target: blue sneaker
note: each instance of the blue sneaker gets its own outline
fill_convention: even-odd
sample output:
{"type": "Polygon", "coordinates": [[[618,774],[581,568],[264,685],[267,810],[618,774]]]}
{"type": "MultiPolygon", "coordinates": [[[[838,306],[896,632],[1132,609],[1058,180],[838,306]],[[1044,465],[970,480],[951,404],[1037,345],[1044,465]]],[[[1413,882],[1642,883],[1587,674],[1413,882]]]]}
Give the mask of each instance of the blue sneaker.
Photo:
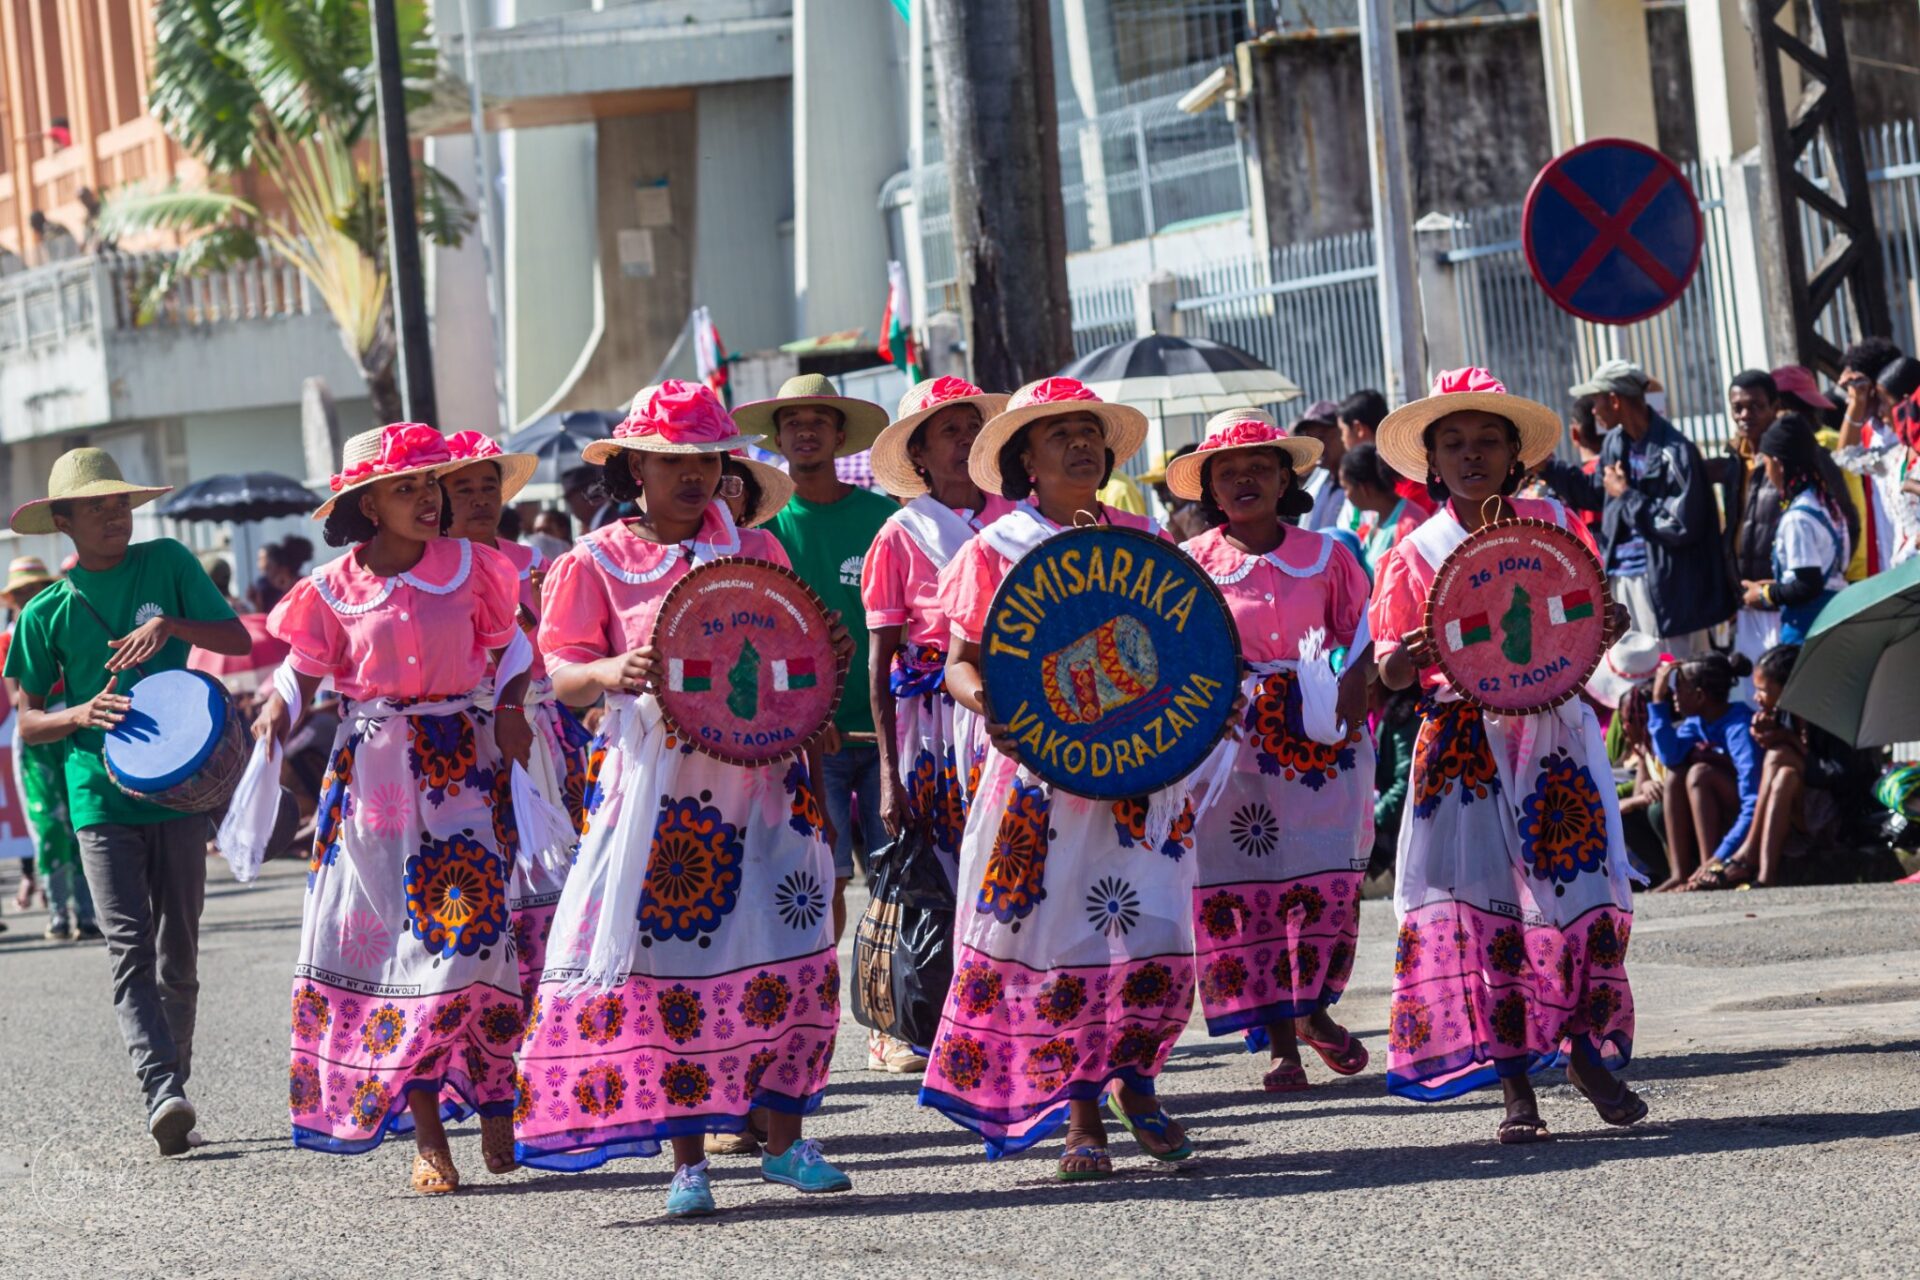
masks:
{"type": "Polygon", "coordinates": [[[673,1176],[667,1198],[666,1211],[669,1217],[699,1217],[712,1215],[715,1211],[715,1204],[709,1185],[707,1161],[703,1160],[698,1165],[677,1167],[673,1176]]]}
{"type": "Polygon", "coordinates": [[[787,1185],[806,1193],[840,1192],[852,1189],[850,1178],[825,1160],[816,1142],[803,1139],[794,1142],[784,1154],[779,1156],[762,1155],[761,1172],[764,1180],[787,1185]]]}

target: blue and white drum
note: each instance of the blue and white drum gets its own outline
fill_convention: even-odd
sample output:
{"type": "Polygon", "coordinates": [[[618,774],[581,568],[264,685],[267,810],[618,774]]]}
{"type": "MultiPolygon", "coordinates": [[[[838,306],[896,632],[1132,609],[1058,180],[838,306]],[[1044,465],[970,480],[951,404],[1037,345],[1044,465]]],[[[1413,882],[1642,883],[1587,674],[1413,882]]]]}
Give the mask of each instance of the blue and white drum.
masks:
{"type": "Polygon", "coordinates": [[[175,670],[148,676],[135,683],[130,692],[131,708],[120,724],[106,734],[104,756],[109,777],[125,793],[186,814],[222,810],[232,795],[249,756],[246,732],[225,688],[208,674],[187,670],[175,670]]]}

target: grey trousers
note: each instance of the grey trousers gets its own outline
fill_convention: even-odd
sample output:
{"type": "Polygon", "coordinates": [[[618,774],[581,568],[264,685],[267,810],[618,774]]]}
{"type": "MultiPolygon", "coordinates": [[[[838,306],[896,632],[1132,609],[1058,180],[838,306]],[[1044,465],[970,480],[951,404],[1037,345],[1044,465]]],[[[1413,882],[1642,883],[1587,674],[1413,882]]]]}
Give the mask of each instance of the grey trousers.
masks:
{"type": "Polygon", "coordinates": [[[99,824],[77,831],[82,863],[112,964],[115,1013],[150,1111],[166,1098],[181,1096],[189,1074],[198,995],[197,958],[199,924],[205,897],[206,844],[211,832],[207,818],[195,815],[148,825],[99,824]]]}

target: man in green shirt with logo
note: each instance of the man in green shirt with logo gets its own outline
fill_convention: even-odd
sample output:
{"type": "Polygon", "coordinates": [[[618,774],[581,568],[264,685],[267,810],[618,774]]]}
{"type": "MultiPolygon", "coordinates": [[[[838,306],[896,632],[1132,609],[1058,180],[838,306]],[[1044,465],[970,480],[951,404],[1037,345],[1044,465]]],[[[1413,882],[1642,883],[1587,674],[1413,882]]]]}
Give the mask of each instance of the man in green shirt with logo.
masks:
{"type": "Polygon", "coordinates": [[[34,597],[17,623],[4,670],[26,697],[19,735],[28,746],[65,741],[70,814],[79,840],[82,865],[112,961],[116,1015],[147,1102],[150,1131],[164,1156],[186,1152],[197,1115],[185,1096],[197,1004],[197,941],[204,891],[209,821],[132,798],[119,790],[105,772],[104,737],[129,711],[128,689],[145,675],[183,668],[192,646],[235,656],[250,652],[250,636],[192,553],[170,538],[130,546],[132,510],[169,490],[128,484],[106,451],[83,447],[62,455],[52,467],[47,497],[15,510],[9,525],[19,534],[64,534],[73,542],[78,560],[66,580],[34,597]],[[49,712],[48,695],[64,682],[66,708],[49,712]]]}
{"type": "Polygon", "coordinates": [[[866,451],[889,420],[886,411],[872,402],[841,396],[826,377],[815,374],[788,379],[775,399],[744,405],[733,415],[742,432],[763,434],[785,458],[797,492],[765,528],[781,543],[795,570],[842,619],[854,637],[856,648],[835,720],[839,749],[823,755],[822,800],[832,826],[836,882],[834,916],[837,939],[845,927],[844,890],[853,873],[851,803],[858,799],[860,828],[870,850],[885,839],[880,813],[881,785],[875,725],[867,681],[868,639],[861,590],[863,560],[885,521],[899,508],[890,498],[845,484],[835,473],[834,458],[866,451]]]}

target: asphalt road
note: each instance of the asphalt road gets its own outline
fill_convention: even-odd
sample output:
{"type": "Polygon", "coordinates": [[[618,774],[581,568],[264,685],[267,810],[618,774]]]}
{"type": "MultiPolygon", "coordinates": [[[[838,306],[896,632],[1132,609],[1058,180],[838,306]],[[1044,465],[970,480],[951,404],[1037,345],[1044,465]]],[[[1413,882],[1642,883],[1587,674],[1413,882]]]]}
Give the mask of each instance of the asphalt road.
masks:
{"type": "Polygon", "coordinates": [[[1057,1146],[989,1165],[970,1135],[915,1105],[915,1080],[864,1071],[864,1033],[846,1022],[830,1095],[809,1129],[856,1182],[851,1195],[811,1198],[759,1182],[752,1160],[715,1160],[718,1217],[679,1224],[660,1218],[668,1161],[621,1161],[588,1175],[485,1174],[473,1126],[454,1134],[467,1187],[454,1198],[425,1201],[406,1192],[409,1143],[346,1160],[291,1148],[285,1101],[287,981],[299,923],[302,867],[279,862],[251,889],[210,876],[194,1094],[210,1146],[173,1162],[155,1156],[110,1008],[107,965],[101,949],[39,942],[37,918],[11,915],[0,958],[0,1277],[523,1277],[773,1275],[786,1277],[1427,1275],[1576,1276],[1914,1275],[1920,1253],[1920,890],[1888,885],[1643,899],[1629,960],[1640,1014],[1632,1081],[1653,1111],[1634,1131],[1607,1130],[1564,1084],[1541,1092],[1556,1143],[1524,1149],[1493,1144],[1498,1099],[1483,1095],[1429,1107],[1389,1099],[1381,1086],[1393,927],[1387,903],[1368,903],[1356,974],[1340,1011],[1376,1055],[1363,1076],[1337,1081],[1310,1059],[1311,1092],[1276,1101],[1258,1093],[1258,1063],[1191,1028],[1162,1083],[1169,1109],[1190,1125],[1200,1156],[1176,1171],[1151,1164],[1120,1134],[1114,1181],[1066,1187],[1050,1180],[1057,1146]]]}

